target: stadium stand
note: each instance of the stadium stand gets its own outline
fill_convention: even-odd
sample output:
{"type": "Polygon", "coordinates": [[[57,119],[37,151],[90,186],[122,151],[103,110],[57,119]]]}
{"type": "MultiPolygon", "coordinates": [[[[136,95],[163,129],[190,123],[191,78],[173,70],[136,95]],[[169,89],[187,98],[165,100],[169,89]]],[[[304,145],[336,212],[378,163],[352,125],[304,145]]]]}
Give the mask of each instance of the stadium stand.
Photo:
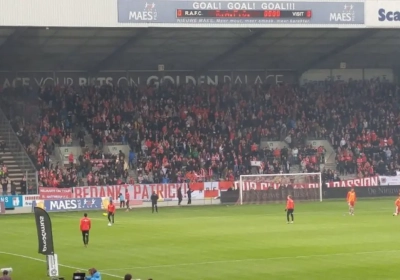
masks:
{"type": "Polygon", "coordinates": [[[396,104],[399,87],[381,80],[362,81],[308,83],[302,86],[289,84],[248,86],[244,85],[195,86],[190,84],[177,87],[167,82],[158,88],[151,85],[137,88],[119,88],[111,86],[70,88],[64,87],[48,88],[40,92],[42,110],[39,122],[35,124],[15,119],[12,123],[27,151],[41,170],[40,180],[43,185],[58,186],[74,186],[82,180],[91,185],[114,184],[135,180],[148,183],[194,181],[234,180],[241,174],[257,173],[318,172],[325,161],[325,147],[312,147],[307,144],[306,139],[328,139],[336,152],[337,170],[323,170],[325,180],[339,180],[340,176],[370,176],[376,174],[391,174],[397,170],[399,162],[397,147],[400,124],[396,104]],[[49,164],[49,156],[58,144],[70,144],[75,140],[85,147],[83,128],[91,135],[93,143],[78,159],[78,167],[71,166],[67,168],[49,164]],[[125,154],[118,155],[104,154],[98,147],[108,143],[129,144],[133,152],[127,159],[125,154]],[[260,143],[262,139],[284,141],[288,146],[281,149],[261,148],[260,143]],[[138,170],[134,177],[125,167],[124,162],[138,170]]]}

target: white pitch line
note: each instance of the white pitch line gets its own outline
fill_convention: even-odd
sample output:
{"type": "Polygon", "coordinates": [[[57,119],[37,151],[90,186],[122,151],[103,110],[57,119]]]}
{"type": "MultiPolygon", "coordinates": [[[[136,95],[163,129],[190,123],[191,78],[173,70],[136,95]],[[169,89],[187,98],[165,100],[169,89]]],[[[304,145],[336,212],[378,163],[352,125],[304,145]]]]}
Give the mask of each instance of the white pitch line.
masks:
{"type": "MultiPolygon", "coordinates": [[[[46,260],[41,259],[28,256],[24,255],[11,253],[7,252],[0,251],[0,254],[8,255],[31,260],[41,262],[46,262],[46,260]]],[[[86,268],[80,268],[66,265],[60,264],[59,265],[59,266],[71,269],[85,271],[88,269],[86,268]]],[[[116,278],[122,279],[124,277],[116,275],[107,273],[102,273],[104,272],[99,271],[101,274],[116,278]]]]}
{"type": "Polygon", "coordinates": [[[383,253],[396,253],[400,252],[400,250],[388,250],[384,251],[370,251],[351,253],[345,253],[325,254],[305,255],[297,256],[275,257],[268,258],[250,259],[227,260],[200,262],[173,264],[160,265],[150,266],[141,266],[125,268],[113,269],[103,269],[100,271],[117,271],[124,270],[145,269],[158,268],[179,267],[184,266],[201,265],[214,264],[229,263],[233,263],[253,261],[272,261],[277,260],[296,259],[305,258],[326,257],[335,256],[358,255],[366,254],[383,253]]]}

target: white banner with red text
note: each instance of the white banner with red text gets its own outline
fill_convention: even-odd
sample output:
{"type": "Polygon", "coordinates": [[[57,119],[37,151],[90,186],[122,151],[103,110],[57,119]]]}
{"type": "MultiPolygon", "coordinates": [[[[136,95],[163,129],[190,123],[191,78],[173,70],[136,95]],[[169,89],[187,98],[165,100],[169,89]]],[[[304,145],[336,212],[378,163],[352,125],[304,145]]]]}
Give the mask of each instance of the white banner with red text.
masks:
{"type": "Polygon", "coordinates": [[[400,176],[398,175],[396,176],[379,176],[379,182],[380,186],[382,186],[395,185],[400,186],[400,176]]]}

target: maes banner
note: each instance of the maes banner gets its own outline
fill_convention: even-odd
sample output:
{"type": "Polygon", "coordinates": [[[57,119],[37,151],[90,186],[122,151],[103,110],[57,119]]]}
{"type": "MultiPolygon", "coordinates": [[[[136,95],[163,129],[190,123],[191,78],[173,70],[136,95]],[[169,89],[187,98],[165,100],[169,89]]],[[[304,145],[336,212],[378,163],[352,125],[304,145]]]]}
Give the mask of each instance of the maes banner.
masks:
{"type": "Polygon", "coordinates": [[[99,210],[105,208],[104,205],[106,204],[108,205],[109,198],[100,198],[95,198],[73,199],[54,199],[46,200],[48,199],[42,200],[40,199],[35,201],[33,204],[34,207],[44,209],[48,212],[61,212],[70,211],[93,210],[99,210]]]}
{"type": "Polygon", "coordinates": [[[297,25],[302,26],[325,25],[329,26],[360,25],[364,24],[364,2],[339,2],[327,1],[323,2],[283,1],[276,1],[272,2],[266,1],[180,1],[154,0],[156,1],[137,0],[118,0],[118,23],[156,23],[188,25],[201,25],[208,26],[245,24],[265,26],[266,25],[273,25],[277,27],[280,25],[297,25]]]}

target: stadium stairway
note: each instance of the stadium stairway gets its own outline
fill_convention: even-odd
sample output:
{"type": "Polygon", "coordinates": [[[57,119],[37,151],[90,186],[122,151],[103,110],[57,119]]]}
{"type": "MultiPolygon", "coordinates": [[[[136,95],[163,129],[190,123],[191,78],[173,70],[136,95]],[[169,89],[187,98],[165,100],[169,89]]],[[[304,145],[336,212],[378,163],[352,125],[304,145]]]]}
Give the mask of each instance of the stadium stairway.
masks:
{"type": "Polygon", "coordinates": [[[25,174],[27,177],[27,182],[28,186],[36,187],[36,169],[33,164],[33,163],[22,146],[14,132],[12,131],[8,121],[6,122],[2,119],[0,122],[0,141],[4,141],[6,143],[6,147],[4,152],[0,151],[0,158],[2,162],[6,165],[8,169],[9,177],[13,182],[16,188],[16,192],[20,194],[20,182],[25,174]]]}
{"type": "MultiPolygon", "coordinates": [[[[25,172],[23,170],[24,166],[20,166],[17,161],[18,161],[18,157],[17,157],[12,153],[8,147],[6,147],[4,152],[0,151],[0,155],[1,163],[6,165],[8,169],[9,174],[9,178],[14,182],[18,189],[19,191],[19,182],[22,178],[23,177],[25,172]]],[[[4,137],[0,131],[0,141],[4,141],[4,137]]]]}

